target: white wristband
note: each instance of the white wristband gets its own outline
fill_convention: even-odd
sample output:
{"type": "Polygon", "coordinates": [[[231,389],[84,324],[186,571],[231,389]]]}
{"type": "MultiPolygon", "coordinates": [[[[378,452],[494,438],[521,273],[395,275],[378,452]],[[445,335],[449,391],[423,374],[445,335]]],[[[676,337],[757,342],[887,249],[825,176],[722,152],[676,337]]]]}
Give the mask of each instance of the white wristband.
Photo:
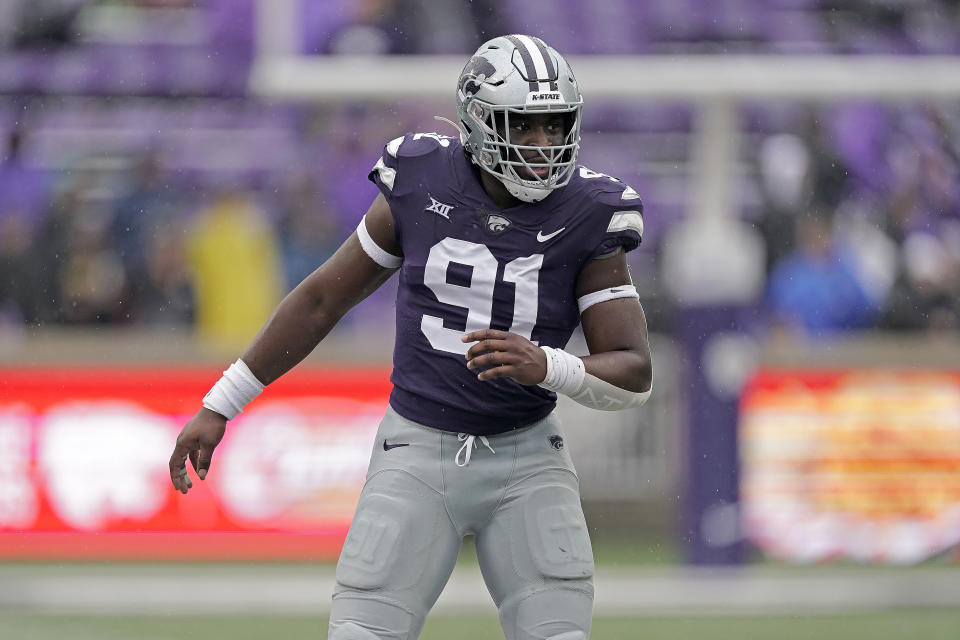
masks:
{"type": "Polygon", "coordinates": [[[239,359],[225,371],[220,379],[210,390],[203,399],[203,406],[231,420],[241,413],[245,405],[258,396],[263,391],[264,386],[253,374],[241,358],[239,359]]]}
{"type": "Polygon", "coordinates": [[[580,358],[568,353],[561,349],[555,349],[550,347],[540,346],[547,358],[547,372],[545,378],[539,385],[543,388],[567,395],[574,393],[580,389],[586,374],[583,362],[580,358]]]}

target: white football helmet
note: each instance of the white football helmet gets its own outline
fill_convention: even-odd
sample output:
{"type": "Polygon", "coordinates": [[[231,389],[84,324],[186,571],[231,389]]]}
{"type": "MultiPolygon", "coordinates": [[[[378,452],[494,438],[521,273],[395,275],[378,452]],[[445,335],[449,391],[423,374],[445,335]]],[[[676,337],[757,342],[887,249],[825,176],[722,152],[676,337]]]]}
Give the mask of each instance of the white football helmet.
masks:
{"type": "Polygon", "coordinates": [[[489,40],[480,47],[461,72],[457,87],[457,106],[463,145],[476,164],[499,180],[514,197],[526,202],[538,202],[554,190],[567,184],[572,177],[579,148],[582,99],[573,73],[562,56],[538,38],[524,35],[506,35],[489,40]],[[513,143],[510,138],[510,118],[512,114],[559,113],[568,114],[564,142],[556,146],[524,146],[513,143]],[[547,170],[543,177],[531,178],[534,169],[547,170]]]}

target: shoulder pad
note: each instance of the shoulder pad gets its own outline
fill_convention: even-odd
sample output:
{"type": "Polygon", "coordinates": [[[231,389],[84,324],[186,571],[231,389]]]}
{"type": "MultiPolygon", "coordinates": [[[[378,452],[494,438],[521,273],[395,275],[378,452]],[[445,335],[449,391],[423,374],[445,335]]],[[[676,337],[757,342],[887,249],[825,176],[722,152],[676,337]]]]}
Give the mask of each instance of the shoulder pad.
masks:
{"type": "Polygon", "coordinates": [[[615,189],[601,192],[596,195],[597,200],[607,205],[620,209],[638,209],[642,211],[643,207],[642,201],[638,193],[631,187],[623,183],[618,183],[615,189]]]}
{"type": "Polygon", "coordinates": [[[383,153],[368,175],[387,197],[400,197],[420,188],[426,176],[432,175],[440,165],[443,157],[459,143],[458,139],[434,133],[410,133],[392,140],[385,145],[383,153]]]}
{"type": "Polygon", "coordinates": [[[595,171],[579,164],[576,168],[576,180],[581,183],[588,190],[595,192],[622,192],[625,186],[624,183],[617,178],[604,173],[595,171]]]}
{"type": "Polygon", "coordinates": [[[638,246],[642,238],[644,229],[643,214],[643,204],[638,193],[631,187],[614,177],[593,171],[584,167],[578,167],[578,178],[588,191],[591,199],[595,204],[595,211],[608,221],[604,240],[596,251],[596,255],[605,255],[613,248],[620,248],[629,252],[638,246]]]}
{"type": "Polygon", "coordinates": [[[617,208],[637,208],[642,209],[642,203],[639,195],[634,189],[617,178],[604,173],[597,172],[583,166],[577,166],[576,181],[583,190],[591,194],[593,198],[602,203],[617,208]]]}
{"type": "Polygon", "coordinates": [[[423,156],[442,148],[448,148],[457,138],[430,132],[428,133],[410,133],[390,141],[385,147],[385,153],[393,158],[404,157],[416,157],[423,156]]]}

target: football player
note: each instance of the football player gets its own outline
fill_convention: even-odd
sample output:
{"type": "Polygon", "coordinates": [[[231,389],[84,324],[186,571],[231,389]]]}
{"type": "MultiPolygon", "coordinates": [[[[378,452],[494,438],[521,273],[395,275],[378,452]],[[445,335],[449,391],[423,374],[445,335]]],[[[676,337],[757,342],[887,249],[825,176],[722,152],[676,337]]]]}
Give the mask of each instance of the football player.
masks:
{"type": "Polygon", "coordinates": [[[562,56],[536,37],[508,35],[485,42],[467,63],[457,83],[458,138],[429,133],[409,134],[389,142],[369,175],[381,192],[342,247],[284,299],[253,342],[208,393],[201,408],[180,433],[169,464],[173,486],[185,494],[192,487],[184,465],[188,457],[202,480],[228,421],[265,387],[308,355],[345,312],[397,272],[396,337],[390,401],[376,439],[364,488],[338,562],[328,637],[332,640],[415,639],[452,571],[464,536],[474,534],[480,567],[508,640],[585,640],[589,635],[594,591],[592,550],[579,498],[578,482],[555,411],[558,392],[594,409],[611,410],[640,406],[650,393],[652,375],[645,318],[629,276],[625,254],[639,245],[644,225],[638,193],[615,178],[577,165],[582,101],[573,73],[562,56]],[[590,355],[578,357],[563,350],[577,324],[582,325],[590,355]]]}

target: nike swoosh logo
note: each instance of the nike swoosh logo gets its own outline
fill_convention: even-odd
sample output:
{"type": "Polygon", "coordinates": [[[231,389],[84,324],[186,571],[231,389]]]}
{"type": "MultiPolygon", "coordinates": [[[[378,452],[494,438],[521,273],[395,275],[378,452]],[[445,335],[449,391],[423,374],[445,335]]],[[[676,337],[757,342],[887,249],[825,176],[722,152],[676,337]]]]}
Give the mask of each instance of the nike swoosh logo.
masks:
{"type": "Polygon", "coordinates": [[[564,231],[566,227],[563,227],[549,234],[544,235],[542,230],[538,231],[537,238],[538,242],[544,242],[554,237],[564,231]]]}
{"type": "Polygon", "coordinates": [[[383,442],[383,447],[384,451],[388,451],[395,448],[400,447],[409,446],[409,443],[397,443],[389,444],[386,439],[383,442]]]}

